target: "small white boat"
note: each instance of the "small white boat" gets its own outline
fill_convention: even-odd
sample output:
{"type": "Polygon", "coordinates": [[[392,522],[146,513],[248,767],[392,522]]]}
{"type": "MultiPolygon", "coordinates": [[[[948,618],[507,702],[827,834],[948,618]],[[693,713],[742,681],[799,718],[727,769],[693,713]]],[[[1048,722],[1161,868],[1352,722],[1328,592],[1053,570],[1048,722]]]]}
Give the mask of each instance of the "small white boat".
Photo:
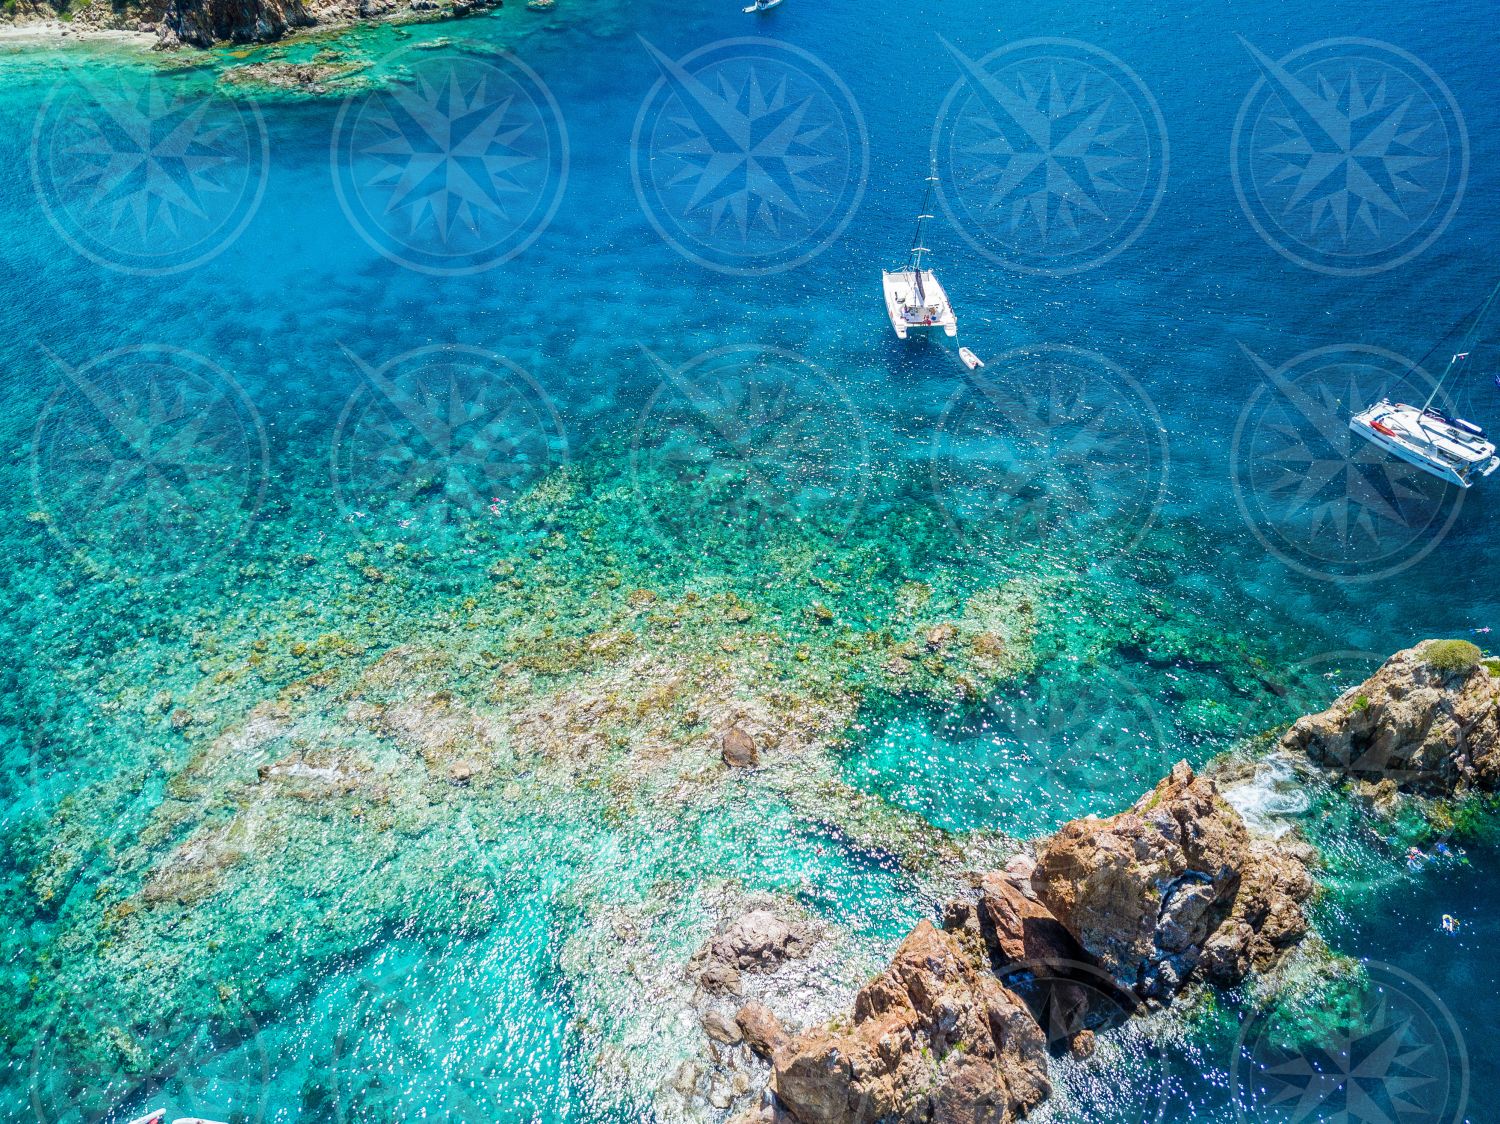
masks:
{"type": "Polygon", "coordinates": [[[1495,447],[1481,426],[1461,418],[1448,416],[1432,406],[1444,382],[1469,358],[1486,315],[1500,293],[1498,282],[1479,306],[1472,325],[1463,338],[1462,349],[1453,355],[1422,407],[1392,402],[1387,398],[1355,415],[1348,423],[1352,431],[1378,447],[1432,475],[1467,490],[1478,478],[1491,475],[1500,464],[1495,447]]]}
{"type": "Polygon", "coordinates": [[[784,0],[764,0],[764,2],[759,2],[745,7],[741,10],[747,14],[766,11],[779,6],[784,0]]]}
{"type": "Polygon", "coordinates": [[[985,367],[984,363],[969,347],[960,347],[958,353],[960,359],[969,370],[973,370],[985,367]]]}
{"type": "Polygon", "coordinates": [[[1451,418],[1431,408],[1423,408],[1384,400],[1354,416],[1349,423],[1352,430],[1370,442],[1430,474],[1463,488],[1470,488],[1477,478],[1491,475],[1500,464],[1495,445],[1487,439],[1482,429],[1462,419],[1451,418]]]}
{"type": "Polygon", "coordinates": [[[912,331],[923,333],[940,328],[949,338],[957,336],[957,318],[946,293],[932,270],[922,268],[922,256],[930,251],[921,244],[923,223],[932,216],[926,213],[936,175],[928,177],[927,186],[912,245],[905,267],[892,271],[882,270],[882,286],[889,319],[898,339],[905,340],[912,331]]]}

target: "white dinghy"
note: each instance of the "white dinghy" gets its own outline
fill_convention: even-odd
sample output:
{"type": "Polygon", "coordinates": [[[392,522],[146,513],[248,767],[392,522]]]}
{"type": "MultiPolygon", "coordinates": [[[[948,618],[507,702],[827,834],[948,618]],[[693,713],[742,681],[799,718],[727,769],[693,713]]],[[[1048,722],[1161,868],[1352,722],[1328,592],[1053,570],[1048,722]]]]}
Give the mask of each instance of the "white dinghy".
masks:
{"type": "Polygon", "coordinates": [[[921,244],[923,223],[932,216],[926,213],[936,176],[929,176],[915,235],[905,267],[892,271],[882,271],[882,283],[887,312],[898,339],[905,340],[910,332],[926,333],[939,328],[950,338],[957,335],[957,320],[945,291],[932,270],[922,268],[922,256],[930,251],[921,244]]]}
{"type": "Polygon", "coordinates": [[[1349,424],[1351,430],[1376,446],[1434,476],[1467,490],[1479,478],[1491,475],[1500,465],[1495,446],[1479,425],[1461,418],[1448,416],[1431,405],[1446,379],[1469,358],[1483,319],[1500,291],[1498,283],[1482,304],[1460,352],[1456,353],[1421,408],[1384,399],[1352,417],[1349,424]]]}

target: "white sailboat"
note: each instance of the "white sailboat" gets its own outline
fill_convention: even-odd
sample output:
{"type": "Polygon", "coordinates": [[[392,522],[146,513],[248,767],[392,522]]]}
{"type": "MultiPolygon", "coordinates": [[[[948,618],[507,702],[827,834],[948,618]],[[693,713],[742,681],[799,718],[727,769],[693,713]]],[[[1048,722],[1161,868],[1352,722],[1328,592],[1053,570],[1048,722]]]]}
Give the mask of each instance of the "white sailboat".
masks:
{"type": "Polygon", "coordinates": [[[936,176],[928,177],[927,186],[912,245],[904,268],[892,271],[882,271],[883,292],[889,318],[898,339],[905,340],[910,332],[926,333],[939,328],[950,338],[957,335],[957,320],[946,293],[931,269],[922,269],[922,256],[930,251],[921,244],[924,222],[934,216],[926,213],[936,176]]]}
{"type": "Polygon", "coordinates": [[[1498,283],[1482,304],[1459,352],[1454,355],[1421,408],[1404,403],[1393,403],[1387,398],[1355,415],[1348,424],[1351,430],[1371,443],[1430,474],[1467,490],[1478,478],[1489,476],[1500,466],[1500,456],[1482,428],[1473,422],[1444,414],[1431,406],[1445,380],[1469,357],[1483,320],[1500,291],[1498,283]]]}

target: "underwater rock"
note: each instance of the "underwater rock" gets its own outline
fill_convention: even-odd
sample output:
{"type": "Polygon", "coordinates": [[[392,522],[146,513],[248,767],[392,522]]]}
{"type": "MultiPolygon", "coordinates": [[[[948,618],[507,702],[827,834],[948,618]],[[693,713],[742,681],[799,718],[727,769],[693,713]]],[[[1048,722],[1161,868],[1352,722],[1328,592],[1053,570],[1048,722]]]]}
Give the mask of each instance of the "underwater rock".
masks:
{"type": "Polygon", "coordinates": [[[1292,846],[1252,839],[1238,813],[1224,800],[1211,780],[1196,776],[1186,762],[1179,762],[1168,776],[1127,811],[1104,820],[1089,816],[1069,823],[1038,848],[1037,868],[1030,881],[1038,898],[1121,985],[1145,998],[1165,999],[1183,988],[1209,949],[1209,972],[1221,984],[1241,977],[1251,964],[1266,965],[1307,930],[1300,905],[1314,890],[1303,853],[1292,846]]]}
{"type": "Polygon", "coordinates": [[[850,1027],[816,1027],[773,1052],[773,1088],[782,1105],[802,1124],[862,1124],[877,1121],[992,1121],[1000,1124],[1020,1118],[1050,1094],[1044,1037],[1022,1001],[968,954],[954,937],[923,921],[907,936],[887,968],[858,992],[850,1027]]]}
{"type": "Polygon", "coordinates": [[[738,918],[710,942],[707,949],[708,956],[712,961],[744,970],[769,970],[789,958],[805,955],[810,943],[810,937],[803,926],[789,923],[768,909],[758,909],[747,913],[738,918]]]}
{"type": "Polygon", "coordinates": [[[1500,709],[1496,709],[1500,679],[1466,641],[1429,641],[1394,654],[1370,679],[1343,694],[1327,711],[1300,718],[1282,738],[1281,748],[1305,754],[1311,761],[1362,781],[1392,781],[1401,789],[1430,795],[1451,794],[1469,788],[1500,788],[1500,709]]]}
{"type": "Polygon", "coordinates": [[[358,759],[338,759],[325,754],[308,754],[299,752],[274,763],[260,766],[257,771],[258,781],[276,785],[281,793],[302,800],[316,800],[349,794],[368,784],[374,772],[368,763],[358,759]]]}
{"type": "Polygon", "coordinates": [[[747,768],[759,764],[759,754],[755,739],[740,726],[733,726],[725,733],[722,740],[721,755],[724,764],[733,768],[747,768]]]}

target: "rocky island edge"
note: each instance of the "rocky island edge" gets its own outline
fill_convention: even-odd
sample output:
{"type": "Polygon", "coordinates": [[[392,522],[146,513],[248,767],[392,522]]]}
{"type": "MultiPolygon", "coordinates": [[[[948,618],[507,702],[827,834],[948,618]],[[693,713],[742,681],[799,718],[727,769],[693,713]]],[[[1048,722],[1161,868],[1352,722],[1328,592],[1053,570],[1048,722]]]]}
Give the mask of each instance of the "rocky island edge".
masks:
{"type": "MultiPolygon", "coordinates": [[[[762,1102],[736,1115],[737,1124],[774,1120],[816,1124],[871,1124],[878,1120],[1006,1122],[1023,1118],[1051,1094],[1047,1059],[1063,1052],[1086,1057],[1099,1034],[1138,1014],[1166,1005],[1190,986],[1232,987],[1253,972],[1270,973],[1311,933],[1303,906],[1316,894],[1317,851],[1293,836],[1268,837],[1254,833],[1220,788],[1235,783],[1235,766],[1197,773],[1182,761],[1150,791],[1117,816],[1075,819],[1000,870],[975,875],[973,892],[947,903],[940,927],[924,919],[907,935],[887,967],[860,989],[850,1013],[794,1034],[770,1006],[757,1000],[734,1006],[741,970],[770,971],[798,953],[796,930],[766,911],[748,914],[730,925],[694,962],[708,1002],[702,1022],[714,1056],[753,1055],[764,1069],[762,1102]]],[[[1500,786],[1500,666],[1466,641],[1428,641],[1392,656],[1370,679],[1285,731],[1274,751],[1305,771],[1324,771],[1379,808],[1389,810],[1401,800],[1492,793],[1500,786]]]]}

